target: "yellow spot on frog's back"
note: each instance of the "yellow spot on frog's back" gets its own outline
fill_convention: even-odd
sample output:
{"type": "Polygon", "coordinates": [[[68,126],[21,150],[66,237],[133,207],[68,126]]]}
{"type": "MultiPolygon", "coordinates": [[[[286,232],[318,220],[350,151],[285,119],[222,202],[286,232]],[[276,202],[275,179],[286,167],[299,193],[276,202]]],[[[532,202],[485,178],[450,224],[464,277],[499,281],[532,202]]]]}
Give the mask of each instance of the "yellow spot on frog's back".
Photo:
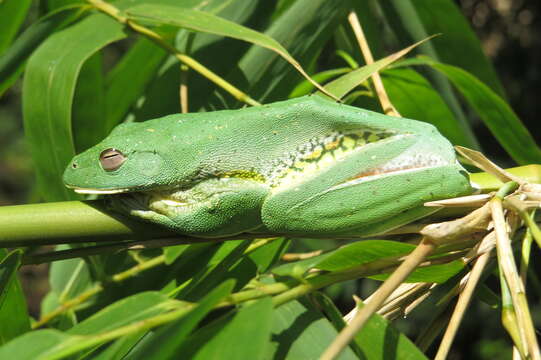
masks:
{"type": "Polygon", "coordinates": [[[342,144],[345,149],[349,150],[354,148],[355,146],[355,140],[350,137],[346,136],[345,138],[344,136],[343,142],[342,144]]]}
{"type": "Polygon", "coordinates": [[[379,139],[380,141],[380,137],[377,134],[373,133],[368,137],[368,141],[369,143],[378,141],[379,139]]]}
{"type": "Polygon", "coordinates": [[[325,144],[325,149],[327,150],[331,150],[335,149],[339,146],[340,142],[339,140],[336,140],[325,144]]]}
{"type": "Polygon", "coordinates": [[[146,131],[151,132],[155,132],[155,129],[149,128],[147,128],[146,131]]]}
{"type": "Polygon", "coordinates": [[[321,146],[317,146],[312,153],[305,157],[305,160],[309,160],[316,159],[320,158],[323,151],[322,147],[321,146]]]}
{"type": "Polygon", "coordinates": [[[263,175],[258,173],[254,171],[244,170],[235,170],[227,172],[226,172],[219,175],[219,177],[224,178],[239,178],[252,180],[260,182],[265,182],[266,179],[263,175]]]}

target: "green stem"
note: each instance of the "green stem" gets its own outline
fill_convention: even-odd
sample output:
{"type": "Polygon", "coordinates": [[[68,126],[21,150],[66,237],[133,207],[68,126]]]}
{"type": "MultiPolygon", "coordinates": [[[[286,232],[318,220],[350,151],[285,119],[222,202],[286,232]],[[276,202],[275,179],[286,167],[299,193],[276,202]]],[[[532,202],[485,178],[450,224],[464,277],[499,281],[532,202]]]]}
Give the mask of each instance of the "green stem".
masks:
{"type": "Polygon", "coordinates": [[[70,201],[62,202],[9,206],[0,207],[0,248],[5,247],[33,246],[37,245],[82,242],[110,242],[113,237],[115,241],[130,240],[142,240],[154,238],[167,238],[179,236],[158,226],[143,223],[127,217],[121,216],[108,210],[102,201],[70,201]]]}

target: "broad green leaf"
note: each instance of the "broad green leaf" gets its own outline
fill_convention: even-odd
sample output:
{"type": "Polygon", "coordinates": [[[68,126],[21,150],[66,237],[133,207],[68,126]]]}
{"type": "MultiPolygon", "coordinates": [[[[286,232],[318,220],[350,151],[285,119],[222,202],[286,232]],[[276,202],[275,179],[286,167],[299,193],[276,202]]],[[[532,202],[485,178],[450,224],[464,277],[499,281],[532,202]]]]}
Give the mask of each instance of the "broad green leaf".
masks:
{"type": "Polygon", "coordinates": [[[155,78],[160,67],[167,55],[165,51],[149,40],[145,38],[139,38],[125,54],[115,66],[106,76],[107,90],[105,98],[106,104],[106,113],[107,119],[105,123],[105,132],[108,133],[111,129],[122,121],[130,109],[134,107],[138,98],[142,95],[154,77],[155,78]]]}
{"type": "MultiPolygon", "coordinates": [[[[300,64],[311,64],[316,61],[322,48],[327,42],[340,22],[345,19],[350,7],[349,1],[297,0],[282,13],[268,28],[265,32],[267,36],[271,37],[287,48],[291,50],[291,54],[300,64]]],[[[251,47],[235,68],[226,78],[233,83],[248,89],[251,96],[261,102],[271,102],[285,99],[302,78],[298,74],[290,65],[280,60],[278,55],[260,47],[251,47]]]]}
{"type": "MultiPolygon", "coordinates": [[[[439,34],[443,34],[439,37],[446,37],[450,36],[449,32],[456,28],[457,37],[463,37],[462,40],[467,41],[463,35],[471,31],[460,14],[457,14],[456,7],[449,9],[449,16],[455,19],[450,28],[442,27],[441,32],[437,30],[438,23],[446,23],[447,19],[438,19],[422,18],[416,7],[417,2],[409,0],[399,1],[391,1],[379,2],[389,25],[394,31],[394,33],[403,44],[407,44],[430,35],[439,34]],[[436,28],[427,29],[427,23],[436,24],[436,28]]],[[[436,71],[430,70],[427,73],[436,90],[440,93],[464,128],[468,129],[469,125],[468,121],[461,106],[460,102],[451,85],[447,79],[436,71]]],[[[439,61],[441,53],[440,53],[433,42],[428,42],[419,51],[439,61]]],[[[461,48],[462,42],[449,46],[454,48],[454,57],[466,58],[462,54],[467,53],[461,48]]],[[[472,130],[470,130],[466,135],[472,143],[476,144],[475,149],[480,149],[472,130]]],[[[448,8],[453,6],[449,0],[438,0],[438,4],[448,8]]],[[[418,1],[421,9],[426,1],[418,1]]],[[[439,12],[440,16],[447,17],[446,12],[439,12]]],[[[475,46],[479,47],[479,44],[472,44],[475,46]]],[[[376,38],[371,40],[378,41],[376,38]]]]}
{"type": "Polygon", "coordinates": [[[44,199],[49,201],[72,199],[76,196],[62,184],[61,177],[65,167],[75,154],[71,126],[71,114],[73,97],[80,69],[86,60],[103,47],[126,36],[123,30],[123,25],[103,14],[93,14],[80,22],[49,37],[32,56],[28,63],[23,88],[23,108],[25,131],[35,165],[38,186],[44,199]]]}
{"type": "Polygon", "coordinates": [[[1,306],[7,293],[8,286],[17,272],[19,266],[20,266],[22,254],[22,250],[15,250],[9,253],[7,253],[5,249],[0,249],[0,306],[1,306]]]}
{"type": "Polygon", "coordinates": [[[5,51],[14,39],[22,24],[27,14],[29,8],[31,4],[31,0],[5,0],[0,3],[0,13],[2,17],[2,21],[0,24],[0,55],[5,51]]]}
{"type": "Polygon", "coordinates": [[[146,326],[152,326],[152,322],[144,323],[146,319],[152,318],[171,309],[182,309],[181,303],[175,300],[170,299],[164,295],[156,292],[144,292],[132,296],[115,303],[107,307],[71,329],[66,333],[50,330],[40,330],[31,332],[20,337],[0,348],[0,358],[5,358],[6,354],[11,354],[16,359],[59,359],[102,344],[119,336],[113,332],[120,328],[124,329],[125,334],[136,334],[146,326]],[[126,326],[135,322],[141,326],[131,328],[126,326]]]}
{"type": "Polygon", "coordinates": [[[490,61],[483,52],[480,41],[470,26],[456,3],[451,0],[392,0],[382,2],[382,7],[389,20],[389,25],[395,30],[395,34],[406,42],[417,41],[429,35],[442,34],[431,42],[420,46],[419,51],[441,62],[457,66],[471,73],[488,85],[498,94],[502,96],[504,92],[497,75],[490,61]]]}
{"type": "MultiPolygon", "coordinates": [[[[345,320],[343,315],[333,302],[330,297],[321,292],[317,291],[309,295],[311,301],[314,303],[315,307],[321,311],[329,320],[335,329],[339,332],[346,327],[347,324],[345,320]]],[[[362,359],[364,354],[359,346],[356,341],[352,341],[349,346],[355,353],[358,357],[362,359]]]]}
{"type": "Polygon", "coordinates": [[[46,0],[48,12],[49,11],[53,11],[66,6],[78,5],[82,5],[85,3],[84,0],[46,0]]]}
{"type": "Polygon", "coordinates": [[[22,72],[26,60],[35,49],[40,45],[42,41],[56,30],[80,17],[83,11],[79,6],[73,7],[63,8],[46,15],[28,27],[15,41],[11,47],[4,52],[0,51],[0,95],[11,86],[22,72]]]}
{"type": "Polygon", "coordinates": [[[172,264],[175,260],[185,252],[191,245],[185,244],[183,245],[171,246],[163,248],[164,255],[166,259],[165,263],[168,265],[172,264]]]}
{"type": "MultiPolygon", "coordinates": [[[[404,56],[413,49],[429,39],[429,38],[407,47],[399,51],[373,63],[354,70],[336,79],[325,85],[325,89],[337,97],[340,98],[344,97],[347,93],[366,80],[373,74],[381,70],[404,56]]],[[[322,95],[319,91],[317,95],[322,95]]]]}
{"type": "MultiPolygon", "coordinates": [[[[92,281],[88,265],[83,259],[74,258],[74,259],[65,260],[52,263],[49,272],[49,281],[51,288],[41,305],[41,311],[43,315],[53,311],[59,307],[65,302],[76,297],[92,286],[92,281]]],[[[75,309],[70,309],[52,321],[50,325],[60,330],[70,329],[77,321],[75,309]]],[[[68,249],[68,245],[57,246],[57,250],[68,249]]],[[[85,307],[88,304],[84,304],[79,307],[85,307]]]]}
{"type": "Polygon", "coordinates": [[[162,359],[173,359],[178,349],[184,342],[184,341],[189,334],[197,325],[212,309],[215,305],[231,293],[234,286],[234,280],[228,280],[214,289],[199,301],[195,308],[182,318],[157,330],[152,336],[132,357],[136,359],[148,359],[156,357],[162,359]]]}
{"type": "Polygon", "coordinates": [[[110,331],[129,324],[146,319],[172,309],[179,307],[180,302],[169,298],[165,295],[158,292],[141,292],[116,302],[106,307],[102,310],[70,329],[67,333],[75,335],[90,335],[110,331]]]}
{"type": "MultiPolygon", "coordinates": [[[[75,258],[52,263],[50,270],[50,279],[51,291],[59,295],[59,300],[62,302],[75,297],[87,289],[91,284],[91,278],[88,266],[84,260],[79,258],[75,258]]],[[[56,248],[60,250],[70,248],[67,246],[63,245],[56,248]]]]}
{"type": "Polygon", "coordinates": [[[462,128],[461,123],[457,121],[454,115],[447,105],[426,79],[414,70],[410,69],[399,68],[385,70],[382,74],[382,79],[386,90],[392,103],[403,117],[427,122],[436,126],[440,132],[454,144],[469,147],[475,146],[465,134],[470,130],[462,128]]]}
{"type": "Polygon", "coordinates": [[[279,262],[282,256],[286,251],[291,243],[291,239],[285,238],[279,238],[249,253],[247,257],[253,261],[256,265],[259,273],[264,273],[275,264],[279,262]]]}
{"type": "MultiPolygon", "coordinates": [[[[415,247],[415,245],[395,241],[381,240],[362,240],[344,246],[335,250],[307,259],[282,265],[272,270],[274,274],[285,276],[291,276],[296,277],[302,275],[311,269],[317,269],[329,271],[342,271],[375,261],[382,260],[394,261],[410,253],[415,247]]],[[[424,268],[420,268],[416,270],[407,278],[407,282],[435,282],[440,283],[445,281],[457,273],[463,268],[463,264],[457,260],[451,263],[434,265],[424,268]]],[[[388,277],[388,274],[368,277],[380,280],[388,277]]]]}
{"type": "MultiPolygon", "coordinates": [[[[294,360],[299,359],[318,359],[321,355],[334,339],[338,333],[329,321],[309,304],[305,304],[298,301],[291,301],[279,307],[274,311],[271,342],[265,350],[263,358],[267,360],[276,359],[294,360]]],[[[348,346],[337,358],[341,360],[359,359],[348,346]]]]}
{"type": "Polygon", "coordinates": [[[48,330],[40,330],[29,332],[16,338],[0,348],[0,359],[34,360],[39,360],[46,359],[45,354],[52,348],[59,345],[77,341],[74,337],[56,330],[46,329],[48,330]]]}
{"type": "Polygon", "coordinates": [[[283,264],[271,270],[273,273],[280,276],[300,276],[304,274],[309,270],[316,267],[317,264],[333,254],[332,251],[320,255],[311,257],[307,259],[302,260],[283,264]]]}
{"type": "Polygon", "coordinates": [[[212,359],[263,359],[271,336],[271,328],[273,320],[273,313],[272,302],[270,298],[263,298],[251,304],[242,307],[235,313],[230,313],[214,322],[202,328],[188,338],[177,353],[186,358],[203,360],[212,359]]]}
{"type": "Polygon", "coordinates": [[[355,340],[356,344],[361,348],[365,359],[370,360],[379,360],[389,357],[393,359],[416,360],[426,360],[428,359],[411,341],[408,337],[397,330],[386,320],[380,316],[374,313],[370,318],[361,332],[356,335],[355,340]]]}
{"type": "Polygon", "coordinates": [[[455,66],[428,61],[428,64],[445,75],[465,98],[469,105],[473,108],[502,146],[507,152],[518,164],[523,165],[531,163],[538,163],[541,158],[541,150],[525,126],[507,103],[492,90],[468,72],[455,66]]]}
{"type": "Polygon", "coordinates": [[[135,20],[144,20],[156,23],[176,26],[195,31],[205,32],[222,36],[226,36],[252,43],[268,49],[274,51],[287,61],[301,73],[305,77],[319,87],[321,91],[325,91],[319,85],[312,80],[300,65],[279,42],[264,34],[206,12],[191,9],[172,6],[162,5],[142,4],[125,10],[128,15],[135,20]]]}
{"type": "Polygon", "coordinates": [[[386,258],[393,258],[402,256],[411,252],[416,247],[413,245],[394,241],[382,240],[363,240],[342,247],[332,252],[332,255],[326,257],[315,265],[316,268],[329,271],[338,271],[343,270],[367,263],[386,258]]]}
{"type": "Polygon", "coordinates": [[[14,250],[8,254],[5,249],[0,249],[0,341],[0,345],[30,330],[30,319],[28,315],[26,301],[17,275],[17,271],[21,263],[22,251],[18,250],[14,250]]]}
{"type": "MultiPolygon", "coordinates": [[[[432,282],[440,284],[445,282],[460,272],[464,268],[464,264],[461,260],[456,260],[448,263],[432,265],[427,267],[422,267],[418,268],[408,276],[405,282],[415,283],[420,282],[432,282]]],[[[391,274],[383,274],[381,275],[369,276],[369,278],[383,281],[388,278],[391,274]]]]}
{"type": "Polygon", "coordinates": [[[224,242],[213,255],[211,259],[195,273],[189,284],[181,291],[177,298],[190,301],[196,301],[210,291],[220,283],[231,278],[236,278],[238,282],[237,285],[241,287],[256,273],[257,269],[254,264],[251,269],[244,268],[242,273],[236,273],[235,268],[241,265],[248,260],[244,256],[244,252],[250,244],[251,240],[237,240],[224,242]],[[240,279],[243,274],[244,280],[240,279]]]}
{"type": "Polygon", "coordinates": [[[303,260],[282,265],[272,270],[274,274],[285,276],[301,275],[313,268],[331,271],[338,271],[347,269],[373,261],[385,258],[402,256],[412,251],[416,246],[399,242],[384,240],[362,240],[344,246],[329,252],[303,260]]]}
{"type": "Polygon", "coordinates": [[[105,90],[103,71],[103,58],[102,53],[98,52],[93,55],[83,64],[78,77],[72,107],[72,119],[73,137],[76,153],[79,153],[87,149],[96,144],[108,134],[106,127],[105,90]]]}
{"type": "Polygon", "coordinates": [[[97,354],[95,353],[91,353],[89,359],[96,360],[117,360],[128,359],[126,356],[145,336],[149,334],[149,332],[145,331],[134,332],[134,333],[127,336],[124,336],[115,341],[106,348],[97,354]]]}
{"type": "MultiPolygon", "coordinates": [[[[384,359],[392,355],[392,359],[400,359],[423,360],[427,359],[423,353],[410,341],[408,337],[394,328],[391,323],[379,315],[374,313],[366,324],[362,331],[356,336],[350,345],[360,359],[375,360],[384,359]]],[[[339,332],[346,324],[342,315],[331,300],[325,295],[321,293],[315,293],[314,297],[317,302],[318,307],[331,319],[334,326],[339,332]]]]}

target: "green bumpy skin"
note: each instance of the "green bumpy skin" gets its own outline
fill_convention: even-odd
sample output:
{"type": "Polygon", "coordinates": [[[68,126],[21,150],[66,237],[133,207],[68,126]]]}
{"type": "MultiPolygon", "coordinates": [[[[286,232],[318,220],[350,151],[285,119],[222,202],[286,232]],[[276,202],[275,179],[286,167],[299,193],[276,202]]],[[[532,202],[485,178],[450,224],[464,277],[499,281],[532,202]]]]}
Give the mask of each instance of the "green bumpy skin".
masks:
{"type": "Polygon", "coordinates": [[[167,227],[179,233],[200,237],[223,237],[248,232],[325,237],[364,236],[382,233],[432,213],[436,209],[424,207],[423,202],[469,194],[472,190],[466,172],[457,161],[452,146],[432,125],[418,121],[396,118],[330,101],[317,96],[308,96],[257,107],[235,110],[173,115],[140,123],[120,124],[100,143],[75,157],[64,173],[64,184],[80,193],[111,194],[111,202],[117,210],[167,227]],[[117,169],[104,169],[99,157],[107,148],[122,153],[123,161],[117,169]]]}

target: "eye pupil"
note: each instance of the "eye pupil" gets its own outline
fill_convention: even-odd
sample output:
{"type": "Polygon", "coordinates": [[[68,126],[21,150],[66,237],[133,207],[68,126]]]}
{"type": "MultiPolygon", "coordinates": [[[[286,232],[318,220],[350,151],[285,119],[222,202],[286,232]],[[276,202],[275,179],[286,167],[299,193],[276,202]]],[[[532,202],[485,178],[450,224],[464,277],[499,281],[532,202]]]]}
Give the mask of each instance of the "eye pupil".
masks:
{"type": "Polygon", "coordinates": [[[99,158],[102,168],[107,171],[113,171],[118,169],[124,162],[127,158],[120,151],[113,148],[110,148],[105,150],[101,153],[99,158]]]}

